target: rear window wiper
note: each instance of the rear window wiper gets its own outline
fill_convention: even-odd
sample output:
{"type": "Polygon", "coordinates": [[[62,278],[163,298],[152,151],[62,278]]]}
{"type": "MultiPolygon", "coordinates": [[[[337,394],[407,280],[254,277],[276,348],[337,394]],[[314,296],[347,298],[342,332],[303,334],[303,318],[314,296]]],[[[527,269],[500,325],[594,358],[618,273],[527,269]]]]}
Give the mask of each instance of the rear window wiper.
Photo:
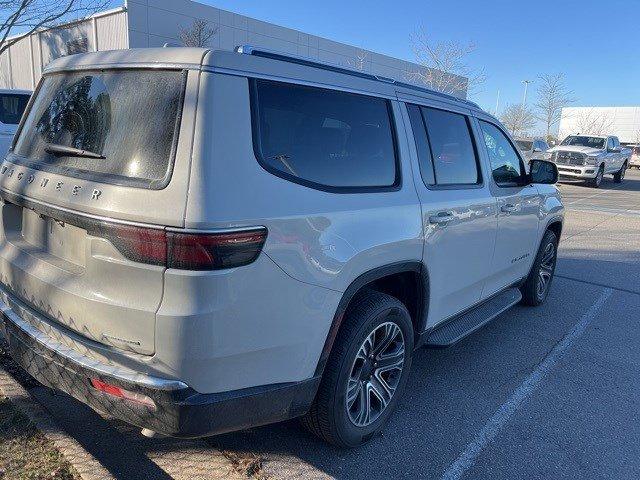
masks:
{"type": "Polygon", "coordinates": [[[45,147],[45,151],[56,156],[69,156],[102,159],[107,158],[103,155],[90,151],[68,146],[55,144],[49,144],[45,147]]]}

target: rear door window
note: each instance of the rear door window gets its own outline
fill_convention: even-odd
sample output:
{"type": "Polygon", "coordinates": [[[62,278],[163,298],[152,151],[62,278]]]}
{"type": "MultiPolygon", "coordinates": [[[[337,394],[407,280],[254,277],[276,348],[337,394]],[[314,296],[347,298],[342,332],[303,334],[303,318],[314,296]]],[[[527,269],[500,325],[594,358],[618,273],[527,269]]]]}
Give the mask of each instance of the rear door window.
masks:
{"type": "Polygon", "coordinates": [[[16,160],[34,168],[102,182],[155,189],[162,188],[168,183],[172,164],[181,112],[186,75],[181,71],[145,70],[106,70],[52,74],[44,77],[15,145],[16,160]]]}
{"type": "Polygon", "coordinates": [[[433,161],[435,181],[436,185],[473,185],[481,183],[482,179],[471,133],[469,122],[466,116],[452,112],[426,107],[421,108],[425,124],[433,161]]]}
{"type": "Polygon", "coordinates": [[[0,95],[0,122],[6,125],[18,125],[29,100],[30,96],[25,94],[11,94],[5,93],[0,95]]]}
{"type": "Polygon", "coordinates": [[[329,190],[389,189],[399,185],[399,176],[389,103],[386,99],[325,89],[260,80],[251,80],[254,147],[256,156],[263,167],[272,173],[288,180],[314,188],[329,190]]]}

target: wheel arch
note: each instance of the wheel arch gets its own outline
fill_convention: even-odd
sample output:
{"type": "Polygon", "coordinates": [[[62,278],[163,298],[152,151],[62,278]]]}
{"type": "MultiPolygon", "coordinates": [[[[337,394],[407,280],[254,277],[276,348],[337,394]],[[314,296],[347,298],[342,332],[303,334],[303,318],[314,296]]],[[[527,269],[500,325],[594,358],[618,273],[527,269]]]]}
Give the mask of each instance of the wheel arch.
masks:
{"type": "Polygon", "coordinates": [[[545,231],[550,230],[554,232],[558,240],[559,241],[561,237],[563,226],[563,220],[560,218],[554,218],[550,220],[545,229],[545,231]]]}
{"type": "Polygon", "coordinates": [[[394,263],[374,268],[358,276],[348,287],[344,292],[336,310],[315,371],[314,376],[321,376],[342,325],[345,313],[348,307],[357,294],[368,288],[387,293],[399,298],[404,303],[410,313],[416,336],[424,331],[428,312],[429,292],[429,282],[428,273],[422,262],[416,261],[394,263]]]}

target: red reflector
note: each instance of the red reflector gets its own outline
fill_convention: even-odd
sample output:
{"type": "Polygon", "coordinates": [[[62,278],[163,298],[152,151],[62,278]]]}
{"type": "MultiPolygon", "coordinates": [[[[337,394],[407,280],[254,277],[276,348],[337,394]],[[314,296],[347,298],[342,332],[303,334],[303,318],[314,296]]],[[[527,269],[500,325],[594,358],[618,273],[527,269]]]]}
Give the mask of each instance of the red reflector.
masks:
{"type": "Polygon", "coordinates": [[[95,378],[91,378],[90,380],[93,387],[97,390],[109,395],[143,405],[155,409],[156,406],[152,399],[145,395],[139,394],[104,382],[95,378]]]}

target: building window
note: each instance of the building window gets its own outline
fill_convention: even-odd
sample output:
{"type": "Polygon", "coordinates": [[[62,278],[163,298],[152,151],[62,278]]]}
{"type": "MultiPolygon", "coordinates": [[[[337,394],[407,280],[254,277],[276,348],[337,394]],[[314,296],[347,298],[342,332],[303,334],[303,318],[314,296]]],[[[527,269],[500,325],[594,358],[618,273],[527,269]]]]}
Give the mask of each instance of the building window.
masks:
{"type": "Polygon", "coordinates": [[[67,55],[70,55],[82,53],[88,53],[88,39],[85,37],[79,37],[74,39],[73,39],[66,42],[66,47],[67,55]]]}

